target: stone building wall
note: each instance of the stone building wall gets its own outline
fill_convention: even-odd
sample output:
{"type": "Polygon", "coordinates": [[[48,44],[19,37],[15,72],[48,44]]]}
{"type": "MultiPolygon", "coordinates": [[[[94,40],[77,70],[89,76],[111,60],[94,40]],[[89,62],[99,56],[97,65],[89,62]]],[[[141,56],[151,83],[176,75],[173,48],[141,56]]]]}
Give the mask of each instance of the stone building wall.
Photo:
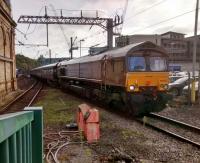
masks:
{"type": "Polygon", "coordinates": [[[0,102],[1,102],[4,96],[12,91],[16,90],[17,86],[16,85],[16,66],[15,57],[14,38],[14,29],[16,25],[16,23],[12,20],[11,15],[11,11],[10,4],[9,0],[0,0],[0,102]]]}

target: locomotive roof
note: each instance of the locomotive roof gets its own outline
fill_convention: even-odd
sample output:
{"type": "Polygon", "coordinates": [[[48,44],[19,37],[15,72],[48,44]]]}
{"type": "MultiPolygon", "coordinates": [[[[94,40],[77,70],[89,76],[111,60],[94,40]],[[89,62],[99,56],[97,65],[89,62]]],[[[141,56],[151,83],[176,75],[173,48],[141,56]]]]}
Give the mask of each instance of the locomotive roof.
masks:
{"type": "Polygon", "coordinates": [[[65,65],[78,63],[91,62],[95,61],[102,60],[105,56],[109,58],[116,58],[123,57],[129,54],[130,52],[130,54],[135,51],[142,49],[140,48],[147,49],[156,49],[156,50],[161,52],[166,55],[167,55],[165,50],[161,47],[149,41],[144,41],[146,42],[135,43],[137,44],[131,44],[124,47],[112,50],[107,51],[93,56],[89,55],[78,58],[73,58],[75,59],[63,61],[59,63],[55,63],[43,66],[33,69],[34,70],[43,69],[53,67],[57,65],[65,65]]]}
{"type": "Polygon", "coordinates": [[[97,55],[92,56],[90,55],[84,56],[79,58],[75,58],[71,60],[65,61],[60,62],[60,65],[64,65],[78,63],[91,62],[99,60],[102,60],[105,56],[109,58],[117,58],[125,56],[132,52],[139,50],[142,48],[155,49],[156,47],[156,50],[161,52],[165,54],[166,54],[165,50],[161,47],[149,41],[145,41],[147,42],[142,42],[134,44],[131,44],[124,47],[112,50],[107,51],[97,55]]]}

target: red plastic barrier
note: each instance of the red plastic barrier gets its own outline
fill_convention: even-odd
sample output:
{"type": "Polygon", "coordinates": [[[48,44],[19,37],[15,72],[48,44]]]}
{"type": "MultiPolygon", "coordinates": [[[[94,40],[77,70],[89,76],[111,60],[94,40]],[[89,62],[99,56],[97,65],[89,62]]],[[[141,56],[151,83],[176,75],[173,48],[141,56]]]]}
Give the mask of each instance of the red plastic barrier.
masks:
{"type": "Polygon", "coordinates": [[[79,107],[77,115],[77,122],[79,129],[79,130],[83,131],[84,135],[88,142],[88,143],[97,142],[99,140],[100,136],[99,118],[99,111],[96,109],[91,108],[91,107],[86,104],[80,104],[79,107]]]}

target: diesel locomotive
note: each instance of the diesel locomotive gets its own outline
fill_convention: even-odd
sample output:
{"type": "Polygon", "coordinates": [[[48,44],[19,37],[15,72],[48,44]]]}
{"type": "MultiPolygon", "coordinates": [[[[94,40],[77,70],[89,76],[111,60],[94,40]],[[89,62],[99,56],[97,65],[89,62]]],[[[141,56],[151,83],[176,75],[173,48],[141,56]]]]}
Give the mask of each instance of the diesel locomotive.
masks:
{"type": "Polygon", "coordinates": [[[119,107],[129,112],[134,115],[141,115],[151,112],[156,112],[164,109],[169,97],[167,91],[169,81],[168,62],[168,56],[165,50],[156,44],[147,41],[135,44],[133,44],[120,48],[111,50],[92,56],[90,55],[65,61],[41,67],[36,68],[31,71],[31,75],[44,80],[48,82],[48,83],[57,84],[64,89],[69,89],[82,95],[89,98],[97,99],[115,107],[119,107]]]}

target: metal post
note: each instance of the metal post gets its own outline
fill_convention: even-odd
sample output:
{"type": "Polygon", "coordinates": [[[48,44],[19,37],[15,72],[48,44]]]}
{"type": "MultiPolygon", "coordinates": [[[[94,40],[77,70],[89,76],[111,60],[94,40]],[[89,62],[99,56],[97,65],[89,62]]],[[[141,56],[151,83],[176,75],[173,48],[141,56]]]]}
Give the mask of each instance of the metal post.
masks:
{"type": "Polygon", "coordinates": [[[30,163],[32,163],[32,147],[31,149],[32,145],[32,133],[31,122],[29,125],[29,139],[30,149],[29,147],[30,153],[30,163]]]}
{"type": "Polygon", "coordinates": [[[60,13],[62,18],[63,17],[63,13],[61,8],[60,13]]]}
{"type": "Polygon", "coordinates": [[[3,141],[0,147],[0,159],[2,163],[5,163],[3,162],[8,163],[9,163],[9,143],[7,138],[4,142],[3,141]]]}
{"type": "Polygon", "coordinates": [[[73,58],[73,39],[74,38],[70,37],[71,47],[70,46],[71,59],[73,58]]]}
{"type": "MultiPolygon", "coordinates": [[[[49,31],[48,28],[48,23],[47,22],[46,27],[47,41],[47,48],[49,45],[49,40],[48,35],[49,31]]],[[[47,8],[45,5],[45,18],[48,19],[47,8]]]]}
{"type": "Polygon", "coordinates": [[[22,154],[23,156],[22,151],[22,130],[19,130],[17,133],[17,162],[22,162],[22,157],[23,159],[22,154]]]}
{"type": "Polygon", "coordinates": [[[48,33],[49,33],[48,30],[49,32],[48,28],[48,24],[46,24],[46,28],[47,36],[47,48],[49,45],[49,40],[48,33]]]}
{"type": "Polygon", "coordinates": [[[171,47],[171,58],[172,62],[171,60],[172,66],[172,72],[174,72],[174,54],[173,49],[174,51],[174,44],[176,43],[172,42],[170,43],[171,47]]]}
{"type": "Polygon", "coordinates": [[[27,158],[26,154],[27,150],[26,137],[26,135],[25,126],[22,130],[22,146],[23,158],[23,162],[26,163],[27,162],[27,158]]]}
{"type": "Polygon", "coordinates": [[[190,86],[191,82],[191,76],[189,71],[188,73],[188,105],[191,105],[191,90],[190,86]]]}
{"type": "Polygon", "coordinates": [[[32,125],[32,136],[31,134],[32,140],[32,163],[43,163],[43,114],[42,107],[27,107],[23,110],[28,111],[34,111],[34,120],[31,125],[32,125]]]}
{"type": "Polygon", "coordinates": [[[81,39],[80,41],[80,58],[81,56],[81,39]]]}
{"type": "Polygon", "coordinates": [[[194,39],[193,42],[194,40],[193,47],[193,65],[192,69],[193,75],[192,83],[191,98],[191,102],[194,103],[195,103],[195,78],[196,62],[196,56],[197,46],[196,48],[197,44],[197,36],[198,20],[198,12],[199,4],[199,0],[197,0],[196,5],[195,21],[194,35],[194,39]]]}
{"type": "Polygon", "coordinates": [[[112,49],[113,47],[113,19],[108,19],[107,22],[107,44],[109,49],[112,49]]]}
{"type": "Polygon", "coordinates": [[[86,40],[82,39],[80,41],[80,58],[81,56],[81,42],[82,42],[86,40]]]}
{"type": "Polygon", "coordinates": [[[9,141],[10,141],[9,145],[10,153],[10,162],[15,163],[17,163],[17,142],[16,144],[17,141],[16,134],[14,134],[10,137],[9,141]]]}
{"type": "Polygon", "coordinates": [[[50,65],[51,63],[51,49],[49,49],[49,53],[50,65]]]}

